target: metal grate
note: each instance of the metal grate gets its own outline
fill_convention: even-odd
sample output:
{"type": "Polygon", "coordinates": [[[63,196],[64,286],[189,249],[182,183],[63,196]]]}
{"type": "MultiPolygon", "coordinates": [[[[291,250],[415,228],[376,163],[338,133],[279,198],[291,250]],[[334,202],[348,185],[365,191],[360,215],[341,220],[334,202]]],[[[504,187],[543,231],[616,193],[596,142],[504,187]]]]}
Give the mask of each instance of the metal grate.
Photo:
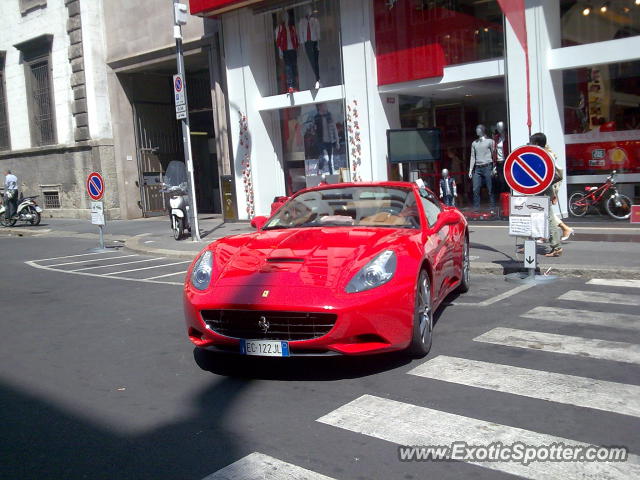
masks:
{"type": "Polygon", "coordinates": [[[33,108],[31,113],[34,143],[38,146],[52,144],[56,143],[54,124],[54,118],[52,104],[49,64],[48,60],[35,62],[30,65],[31,78],[30,84],[33,108]]]}
{"type": "Polygon", "coordinates": [[[59,195],[59,191],[43,191],[44,201],[44,207],[47,209],[57,209],[61,208],[59,195]]]}
{"type": "Polygon", "coordinates": [[[233,338],[252,339],[287,340],[291,341],[314,339],[327,334],[333,327],[338,316],[334,314],[307,312],[295,312],[240,310],[204,310],[201,315],[209,328],[218,334],[233,338]]]}
{"type": "Polygon", "coordinates": [[[5,84],[4,65],[4,58],[0,57],[0,151],[10,149],[10,145],[9,128],[6,104],[5,84]]]}

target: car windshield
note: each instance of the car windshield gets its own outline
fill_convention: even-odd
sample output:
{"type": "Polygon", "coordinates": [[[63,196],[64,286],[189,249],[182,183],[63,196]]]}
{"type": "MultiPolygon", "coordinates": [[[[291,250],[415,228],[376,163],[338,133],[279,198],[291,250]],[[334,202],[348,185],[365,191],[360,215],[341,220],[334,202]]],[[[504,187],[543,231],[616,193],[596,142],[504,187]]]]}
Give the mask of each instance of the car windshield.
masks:
{"type": "Polygon", "coordinates": [[[332,188],[302,193],[288,202],[269,220],[263,229],[339,226],[357,226],[399,228],[420,228],[420,219],[414,193],[410,188],[396,188],[372,186],[332,188]]]}

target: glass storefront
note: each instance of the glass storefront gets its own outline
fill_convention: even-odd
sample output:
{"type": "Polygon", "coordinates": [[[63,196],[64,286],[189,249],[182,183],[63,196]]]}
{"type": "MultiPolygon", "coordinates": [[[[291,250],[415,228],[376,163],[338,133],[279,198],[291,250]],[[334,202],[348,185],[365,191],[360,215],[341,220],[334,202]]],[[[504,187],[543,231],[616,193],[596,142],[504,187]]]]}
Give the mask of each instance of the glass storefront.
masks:
{"type": "Polygon", "coordinates": [[[286,193],[290,195],[303,188],[317,185],[323,180],[329,183],[335,183],[349,180],[349,167],[347,153],[345,146],[345,115],[343,102],[337,101],[284,109],[278,112],[282,137],[283,157],[283,168],[285,173],[286,193]]]}
{"type": "Polygon", "coordinates": [[[412,0],[375,1],[374,5],[377,61],[379,85],[410,81],[422,78],[441,76],[444,66],[502,57],[504,52],[503,17],[497,1],[456,0],[434,1],[412,0]]]}
{"type": "Polygon", "coordinates": [[[560,0],[562,39],[562,47],[586,44],[640,35],[640,3],[635,0],[615,0],[594,2],[578,0],[560,0]]]}
{"type": "Polygon", "coordinates": [[[342,84],[339,4],[338,0],[294,2],[292,7],[283,9],[271,14],[273,36],[272,41],[275,50],[276,66],[275,70],[276,80],[276,90],[270,94],[280,94],[338,85],[342,84]]]}

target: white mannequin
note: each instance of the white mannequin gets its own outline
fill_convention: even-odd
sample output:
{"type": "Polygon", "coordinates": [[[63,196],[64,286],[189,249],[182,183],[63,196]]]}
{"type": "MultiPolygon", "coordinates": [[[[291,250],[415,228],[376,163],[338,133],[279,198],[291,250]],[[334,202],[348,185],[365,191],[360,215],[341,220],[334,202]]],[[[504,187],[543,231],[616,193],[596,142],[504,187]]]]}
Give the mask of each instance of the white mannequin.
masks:
{"type": "Polygon", "coordinates": [[[455,200],[454,200],[457,196],[457,187],[454,179],[450,178],[448,169],[443,169],[441,173],[442,177],[440,184],[440,197],[446,205],[451,206],[455,205],[455,200]]]}
{"type": "Polygon", "coordinates": [[[478,209],[480,205],[480,190],[483,184],[486,186],[489,194],[490,206],[493,210],[495,206],[495,201],[493,193],[493,183],[492,176],[495,176],[497,172],[494,165],[495,151],[495,143],[493,139],[487,138],[485,125],[480,124],[476,128],[477,139],[473,142],[471,147],[470,164],[468,176],[473,180],[473,204],[475,209],[478,209]]]}
{"type": "Polygon", "coordinates": [[[315,16],[311,7],[309,5],[305,10],[305,16],[298,22],[298,33],[300,46],[303,46],[315,76],[315,89],[320,89],[319,54],[320,30],[320,25],[318,20],[315,16]]]}

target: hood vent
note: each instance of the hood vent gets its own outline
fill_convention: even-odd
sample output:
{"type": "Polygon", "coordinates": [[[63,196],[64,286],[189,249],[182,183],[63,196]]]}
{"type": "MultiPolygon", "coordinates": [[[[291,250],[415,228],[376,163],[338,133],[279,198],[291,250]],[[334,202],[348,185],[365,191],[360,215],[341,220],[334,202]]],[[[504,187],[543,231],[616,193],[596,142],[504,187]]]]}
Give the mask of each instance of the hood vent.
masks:
{"type": "Polygon", "coordinates": [[[303,263],[304,259],[302,258],[286,257],[271,257],[266,259],[266,261],[270,263],[303,263]]]}

